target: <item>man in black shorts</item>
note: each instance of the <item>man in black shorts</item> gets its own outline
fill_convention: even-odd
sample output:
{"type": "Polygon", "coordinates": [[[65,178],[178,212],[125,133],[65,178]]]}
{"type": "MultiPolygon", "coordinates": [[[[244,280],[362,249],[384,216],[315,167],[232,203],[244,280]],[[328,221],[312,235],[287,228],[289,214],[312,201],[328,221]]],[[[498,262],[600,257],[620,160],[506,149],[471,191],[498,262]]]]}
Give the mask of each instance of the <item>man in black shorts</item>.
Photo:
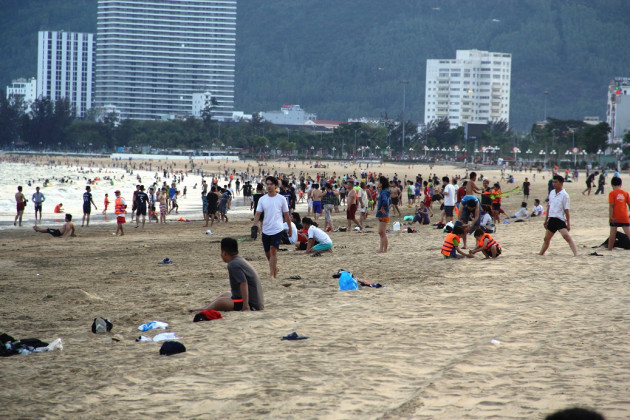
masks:
{"type": "Polygon", "coordinates": [[[244,201],[244,205],[248,205],[250,203],[252,195],[252,186],[250,182],[251,181],[246,181],[243,186],[242,188],[244,201]]]}
{"type": "Polygon", "coordinates": [[[33,229],[37,232],[42,233],[46,233],[50,234],[54,237],[61,237],[66,235],[70,232],[70,236],[74,237],[75,235],[74,231],[75,231],[73,223],[71,222],[72,218],[72,215],[67,213],[65,216],[65,222],[63,226],[59,229],[41,228],[37,226],[33,226],[33,229]]]}
{"type": "Polygon", "coordinates": [[[95,211],[97,208],[93,200],[91,192],[91,187],[86,185],[86,191],[83,195],[83,215],[82,226],[89,226],[90,215],[91,211],[91,205],[94,205],[95,211]],[[86,221],[86,216],[87,218],[87,224],[86,221]]]}
{"type": "Polygon", "coordinates": [[[134,205],[136,208],[136,229],[139,225],[139,220],[142,215],[142,228],[144,228],[147,211],[147,205],[149,200],[149,196],[144,192],[145,187],[143,185],[139,185],[135,200],[134,205]]]}
{"type": "Polygon", "coordinates": [[[239,311],[264,310],[264,300],[262,288],[260,280],[254,268],[244,259],[238,255],[238,242],[232,238],[223,238],[221,242],[221,257],[223,261],[227,263],[231,291],[223,293],[216,298],[207,306],[203,308],[188,310],[191,312],[199,312],[207,309],[221,311],[239,311]]]}
{"type": "Polygon", "coordinates": [[[552,238],[558,231],[569,245],[574,255],[577,256],[577,249],[569,233],[571,229],[569,207],[570,201],[568,193],[563,188],[564,178],[559,175],[553,176],[553,189],[549,194],[547,211],[544,225],[546,230],[543,246],[539,254],[544,255],[550,244],[552,238]]]}

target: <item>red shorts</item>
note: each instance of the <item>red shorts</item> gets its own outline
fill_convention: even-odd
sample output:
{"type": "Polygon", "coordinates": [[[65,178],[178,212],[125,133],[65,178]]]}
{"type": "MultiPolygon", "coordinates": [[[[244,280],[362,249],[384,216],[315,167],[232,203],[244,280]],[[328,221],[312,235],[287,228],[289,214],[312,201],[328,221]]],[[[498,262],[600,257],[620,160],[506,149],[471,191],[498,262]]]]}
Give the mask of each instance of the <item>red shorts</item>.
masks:
{"type": "Polygon", "coordinates": [[[353,204],[349,206],[346,211],[347,216],[347,220],[350,220],[355,219],[357,208],[357,204],[353,204]]]}
{"type": "Polygon", "coordinates": [[[120,224],[124,224],[126,223],[126,219],[125,216],[117,216],[117,223],[120,224]]]}
{"type": "Polygon", "coordinates": [[[17,212],[23,211],[25,208],[25,203],[23,202],[18,202],[17,205],[17,212]]]}

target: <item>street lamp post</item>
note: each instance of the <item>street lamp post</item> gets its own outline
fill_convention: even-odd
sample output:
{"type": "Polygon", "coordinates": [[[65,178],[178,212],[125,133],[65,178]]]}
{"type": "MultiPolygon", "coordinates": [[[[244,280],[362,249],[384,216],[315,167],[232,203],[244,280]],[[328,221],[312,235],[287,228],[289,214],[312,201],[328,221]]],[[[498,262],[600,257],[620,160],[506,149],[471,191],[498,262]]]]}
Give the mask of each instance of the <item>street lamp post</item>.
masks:
{"type": "Polygon", "coordinates": [[[332,149],[333,155],[333,160],[335,157],[335,153],[336,149],[333,145],[332,149]]]}
{"type": "Polygon", "coordinates": [[[557,153],[554,148],[549,154],[551,155],[550,160],[550,164],[553,161],[555,161],[555,157],[557,153]]]}
{"type": "Polygon", "coordinates": [[[601,166],[600,160],[600,156],[604,153],[601,149],[598,149],[597,153],[596,151],[597,157],[597,162],[598,166],[601,166]]]}
{"type": "Polygon", "coordinates": [[[541,157],[541,159],[543,163],[543,167],[546,167],[545,159],[545,155],[546,155],[545,151],[541,149],[539,153],[539,154],[541,157]]]}

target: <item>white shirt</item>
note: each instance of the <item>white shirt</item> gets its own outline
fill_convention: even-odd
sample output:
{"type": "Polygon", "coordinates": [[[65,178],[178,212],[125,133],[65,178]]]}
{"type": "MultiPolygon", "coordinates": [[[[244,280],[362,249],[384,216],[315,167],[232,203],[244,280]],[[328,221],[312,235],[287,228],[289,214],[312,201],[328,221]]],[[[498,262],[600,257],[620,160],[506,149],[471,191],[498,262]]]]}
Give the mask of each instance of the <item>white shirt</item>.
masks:
{"type": "Polygon", "coordinates": [[[360,188],[357,192],[357,204],[358,206],[361,210],[361,212],[365,212],[366,207],[367,209],[368,201],[367,193],[364,189],[360,188]],[[361,200],[363,204],[362,206],[358,199],[362,199],[361,200]]]}
{"type": "Polygon", "coordinates": [[[312,225],[311,225],[308,230],[308,239],[313,239],[318,242],[322,244],[328,244],[332,242],[330,238],[325,232],[318,228],[312,225]]]}
{"type": "Polygon", "coordinates": [[[260,198],[257,205],[256,212],[264,212],[264,217],[262,229],[262,233],[266,235],[275,235],[283,230],[283,213],[288,213],[289,211],[287,201],[284,196],[277,194],[271,198],[268,194],[260,198]]]}
{"type": "Polygon", "coordinates": [[[514,215],[517,219],[518,218],[526,217],[527,215],[527,209],[524,207],[523,207],[514,215]]]}
{"type": "Polygon", "coordinates": [[[492,226],[492,217],[487,213],[486,213],[481,217],[480,222],[480,226],[485,226],[489,227],[492,226]]]}
{"type": "MultiPolygon", "coordinates": [[[[298,234],[296,226],[292,221],[291,223],[292,231],[292,235],[293,236],[289,237],[289,241],[291,244],[295,244],[297,242],[297,238],[298,234]]],[[[283,225],[283,229],[286,231],[288,231],[288,226],[286,222],[284,222],[283,225]]]]}
{"type": "Polygon", "coordinates": [[[444,200],[444,206],[454,206],[456,202],[456,192],[455,187],[451,184],[449,182],[449,184],[445,186],[443,190],[444,200]]]}
{"type": "Polygon", "coordinates": [[[544,210],[542,206],[543,205],[537,205],[539,206],[534,206],[533,210],[533,214],[537,216],[543,215],[542,214],[544,210]]]}
{"type": "Polygon", "coordinates": [[[554,188],[549,194],[549,212],[548,217],[552,217],[560,219],[566,222],[565,212],[563,211],[569,209],[570,200],[569,196],[565,190],[563,189],[557,194],[554,188]]]}

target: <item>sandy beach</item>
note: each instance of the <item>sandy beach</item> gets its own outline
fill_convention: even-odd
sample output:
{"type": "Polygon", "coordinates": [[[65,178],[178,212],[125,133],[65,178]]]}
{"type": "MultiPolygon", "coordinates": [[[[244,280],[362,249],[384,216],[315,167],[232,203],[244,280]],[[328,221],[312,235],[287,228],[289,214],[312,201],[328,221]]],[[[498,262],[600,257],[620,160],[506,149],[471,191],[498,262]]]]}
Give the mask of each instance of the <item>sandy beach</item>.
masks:
{"type": "MultiPolygon", "coordinates": [[[[200,212],[190,223],[176,222],[173,214],[166,226],[148,225],[142,231],[127,224],[125,237],[114,237],[115,222],[99,222],[81,229],[79,214],[75,215],[77,238],[60,238],[33,232],[30,213],[21,228],[0,229],[0,330],[16,338],[63,339],[63,351],[1,358],[0,402],[10,418],[159,418],[418,419],[541,418],[556,410],[574,405],[592,407],[610,419],[630,418],[630,344],[626,341],[630,332],[628,251],[592,249],[608,236],[607,195],[583,196],[584,172],[576,183],[564,184],[571,197],[571,232],[580,254],[574,258],[567,244],[557,234],[545,256],[538,256],[544,234],[543,218],[501,225],[494,236],[504,248],[499,259],[444,260],[440,253],[444,232],[417,224],[418,233],[389,233],[389,254],[378,254],[377,224],[372,211],[365,234],[332,232],[333,252],[316,258],[288,249],[279,253],[279,277],[272,282],[260,240],[249,240],[250,215],[243,213],[213,227],[213,235],[206,235],[200,212]],[[265,297],[265,311],[223,314],[223,320],[195,323],[186,309],[201,306],[229,288],[226,266],[219,254],[219,239],[228,236],[239,238],[240,255],[249,260],[261,276],[265,297]],[[160,343],[136,342],[139,325],[152,320],[167,321],[188,352],[168,357],[158,355],[160,343]],[[341,292],[332,275],[343,267],[357,276],[387,287],[341,292]],[[115,324],[110,334],[98,335],[90,331],[92,320],[99,315],[115,324]],[[293,331],[310,338],[299,341],[279,340],[293,331]],[[165,256],[174,261],[173,265],[157,265],[165,256]]],[[[462,167],[378,165],[372,170],[388,175],[465,175],[462,167]]],[[[528,210],[536,197],[545,200],[549,173],[514,172],[515,185],[521,185],[526,175],[532,182],[528,210]]],[[[504,198],[503,206],[509,215],[519,210],[522,195],[504,198]]],[[[476,171],[497,182],[501,172],[484,168],[476,171]]],[[[318,170],[298,163],[290,172],[302,170],[314,175],[318,170]]],[[[334,165],[325,170],[342,175],[353,171],[334,165]]],[[[345,225],[345,213],[334,214],[334,226],[345,225]]],[[[630,189],[630,176],[623,175],[624,189],[630,189]]],[[[286,173],[286,163],[270,163],[286,173]]],[[[243,169],[248,165],[241,162],[229,166],[243,169]]],[[[440,220],[437,205],[432,223],[440,220]]],[[[402,215],[414,212],[405,206],[402,215]]],[[[297,211],[306,216],[304,204],[297,211]]]]}

